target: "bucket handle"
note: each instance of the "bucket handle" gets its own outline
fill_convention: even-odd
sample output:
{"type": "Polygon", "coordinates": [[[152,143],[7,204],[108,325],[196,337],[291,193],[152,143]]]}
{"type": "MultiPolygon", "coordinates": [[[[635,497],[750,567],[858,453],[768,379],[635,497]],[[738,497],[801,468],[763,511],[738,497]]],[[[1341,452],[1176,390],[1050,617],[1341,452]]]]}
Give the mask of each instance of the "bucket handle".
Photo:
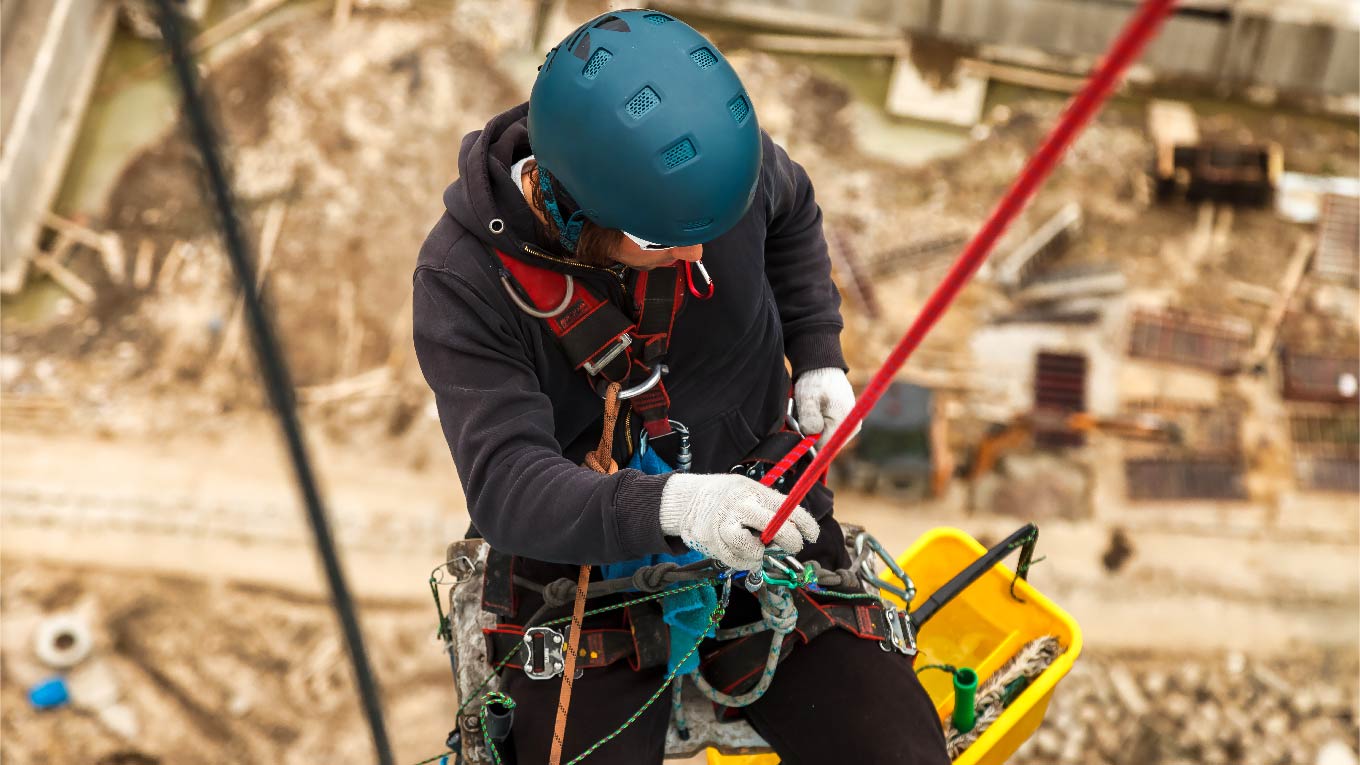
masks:
{"type": "Polygon", "coordinates": [[[1015,549],[1020,548],[1020,555],[1016,570],[1019,578],[1026,578],[1037,542],[1038,530],[1033,522],[1025,525],[989,550],[927,598],[923,604],[910,615],[911,621],[918,630],[937,612],[994,566],[999,563],[1015,549]]]}

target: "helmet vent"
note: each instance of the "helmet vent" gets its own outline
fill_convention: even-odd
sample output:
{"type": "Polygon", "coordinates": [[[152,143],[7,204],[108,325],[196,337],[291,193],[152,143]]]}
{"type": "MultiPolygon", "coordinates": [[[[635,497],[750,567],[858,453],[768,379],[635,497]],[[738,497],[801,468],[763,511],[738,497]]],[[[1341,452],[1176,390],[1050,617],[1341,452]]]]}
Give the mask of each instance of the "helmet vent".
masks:
{"type": "Polygon", "coordinates": [[[582,74],[587,79],[594,79],[613,56],[611,52],[603,48],[597,48],[590,57],[583,69],[582,74]]]}
{"type": "Polygon", "coordinates": [[[587,60],[591,48],[589,32],[585,32],[579,39],[572,50],[573,55],[584,61],[587,60]]]}
{"type": "Polygon", "coordinates": [[[741,124],[745,121],[751,110],[748,101],[744,96],[739,94],[728,103],[728,108],[734,120],[737,124],[741,124]]]}
{"type": "Polygon", "coordinates": [[[637,93],[626,103],[625,110],[635,119],[639,119],[659,104],[660,98],[652,88],[646,86],[637,93]]]}
{"type": "Polygon", "coordinates": [[[609,15],[592,25],[592,28],[597,28],[608,31],[629,32],[630,28],[626,21],[614,15],[609,15]]]}
{"type": "Polygon", "coordinates": [[[713,220],[712,218],[701,218],[682,223],[682,228],[687,231],[693,231],[700,230],[707,227],[712,224],[713,220]]]}
{"type": "Polygon", "coordinates": [[[689,55],[700,70],[705,70],[713,66],[718,63],[716,56],[708,48],[704,47],[694,51],[689,55]]]}
{"type": "Polygon", "coordinates": [[[693,144],[689,139],[685,138],[666,149],[662,154],[663,165],[668,169],[677,167],[696,157],[697,153],[693,144]]]}
{"type": "Polygon", "coordinates": [[[659,13],[654,13],[644,16],[644,20],[654,25],[660,25],[668,22],[672,20],[670,17],[659,13]]]}

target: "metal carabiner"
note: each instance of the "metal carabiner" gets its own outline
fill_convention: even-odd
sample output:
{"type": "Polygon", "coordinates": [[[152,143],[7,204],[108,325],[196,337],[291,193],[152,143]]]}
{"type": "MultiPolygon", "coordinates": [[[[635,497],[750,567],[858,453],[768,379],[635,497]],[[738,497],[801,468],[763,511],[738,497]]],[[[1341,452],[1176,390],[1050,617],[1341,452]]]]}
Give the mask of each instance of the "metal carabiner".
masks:
{"type": "Polygon", "coordinates": [[[896,595],[909,605],[915,597],[916,588],[912,580],[888,553],[878,540],[864,530],[855,536],[854,547],[857,558],[863,557],[860,566],[859,576],[868,583],[896,595]],[[863,556],[863,549],[866,544],[875,554],[902,583],[900,587],[889,582],[878,576],[870,565],[870,558],[863,556]]]}
{"type": "MultiPolygon", "coordinates": [[[[676,457],[675,472],[686,473],[690,471],[693,459],[691,439],[688,428],[681,422],[670,418],[668,422],[671,427],[672,431],[657,438],[664,438],[673,434],[679,434],[679,444],[676,457]]],[[[641,433],[638,454],[645,452],[649,444],[649,438],[649,434],[645,430],[641,433]]]]}
{"type": "Polygon", "coordinates": [[[574,278],[570,275],[564,275],[566,287],[565,294],[560,304],[548,311],[541,311],[523,299],[510,283],[508,272],[502,270],[500,278],[503,285],[512,302],[525,313],[533,317],[541,319],[547,319],[555,317],[564,312],[571,302],[574,292],[574,278]]]}
{"type": "MultiPolygon", "coordinates": [[[[785,414],[785,420],[788,427],[800,436],[805,437],[808,435],[803,430],[793,414],[794,408],[794,400],[790,398],[787,405],[787,410],[785,414]]],[[[815,458],[817,453],[816,446],[808,447],[808,454],[815,458]]]]}
{"type": "Polygon", "coordinates": [[[687,286],[691,295],[700,300],[707,300],[711,298],[715,291],[715,284],[706,269],[701,260],[697,261],[685,261],[685,271],[687,286]],[[708,289],[705,293],[701,293],[696,289],[692,271],[693,267],[697,267],[708,289]]]}
{"type": "MultiPolygon", "coordinates": [[[[636,386],[627,389],[621,390],[617,397],[621,400],[627,400],[642,394],[653,388],[660,380],[662,375],[668,372],[668,367],[663,364],[657,364],[653,369],[651,374],[648,379],[636,386]]],[[[600,398],[605,398],[602,394],[600,398]]]]}
{"type": "Polygon", "coordinates": [[[811,563],[804,564],[790,554],[780,552],[778,555],[771,553],[764,557],[761,573],[761,577],[766,584],[794,589],[800,588],[816,582],[815,569],[811,563]],[[768,570],[772,568],[776,570],[773,574],[768,570]]]}

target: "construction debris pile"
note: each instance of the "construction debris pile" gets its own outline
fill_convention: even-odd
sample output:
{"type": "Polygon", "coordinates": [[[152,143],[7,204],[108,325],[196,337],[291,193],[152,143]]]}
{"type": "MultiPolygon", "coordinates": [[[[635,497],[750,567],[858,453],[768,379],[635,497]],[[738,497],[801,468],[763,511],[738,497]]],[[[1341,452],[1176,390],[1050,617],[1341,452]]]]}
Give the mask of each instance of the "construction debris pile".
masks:
{"type": "MultiPolygon", "coordinates": [[[[96,765],[275,763],[282,765],[343,761],[370,746],[367,730],[360,721],[346,653],[327,600],[261,587],[221,584],[209,579],[159,577],[6,561],[2,592],[6,615],[0,630],[4,682],[0,689],[3,760],[16,765],[81,762],[96,765]],[[71,666],[53,666],[35,644],[44,622],[55,615],[82,626],[89,636],[89,653],[71,666]],[[69,697],[37,708],[32,691],[60,679],[69,697]]],[[[399,721],[395,741],[402,761],[422,759],[440,744],[433,731],[444,726],[453,692],[446,663],[434,638],[434,619],[428,605],[364,603],[364,625],[369,655],[386,693],[387,719],[399,721]]]]}
{"type": "MultiPolygon", "coordinates": [[[[1144,529],[1164,540],[1199,523],[1181,542],[1212,549],[1219,533],[1288,544],[1346,546],[1355,536],[1357,355],[1360,309],[1356,280],[1360,134],[1350,124],[1208,104],[1150,109],[1136,98],[1114,104],[1096,119],[917,354],[830,478],[843,488],[934,499],[932,519],[969,528],[972,513],[1088,527],[1125,524],[1103,567],[1118,573],[1144,529]]],[[[222,117],[240,203],[307,423],[331,452],[395,455],[407,473],[454,478],[430,398],[410,351],[410,273],[421,241],[439,214],[463,135],[525,98],[539,55],[524,49],[533,0],[452,4],[361,1],[342,25],[327,4],[265,2],[280,13],[213,51],[205,83],[222,117]]],[[[0,755],[9,763],[312,763],[342,760],[367,747],[333,616],[325,599],[217,580],[221,571],[186,571],[183,577],[34,563],[8,549],[2,578],[0,755]],[[33,649],[43,619],[72,613],[91,629],[91,652],[68,670],[42,664],[33,649]],[[31,694],[42,686],[52,708],[35,710],[31,694]]],[[[169,433],[217,436],[264,409],[235,288],[189,142],[174,128],[129,161],[97,214],[46,217],[32,292],[4,313],[0,360],[3,425],[77,444],[53,458],[78,466],[88,455],[79,440],[156,445],[169,433]]],[[[859,376],[879,363],[1062,108],[1054,98],[1012,94],[989,103],[957,154],[921,164],[864,150],[870,105],[825,70],[788,55],[769,55],[733,36],[730,54],[766,128],[813,177],[844,302],[846,355],[859,376]]],[[[1214,655],[1210,636],[1187,653],[1153,643],[1147,655],[1085,654],[1056,693],[1047,719],[1016,763],[1356,765],[1357,657],[1304,648],[1282,659],[1214,655]]],[[[412,601],[363,603],[364,623],[402,762],[435,754],[452,708],[447,658],[438,652],[423,581],[410,582],[412,601]]],[[[39,486],[4,509],[29,531],[58,515],[87,536],[204,522],[171,543],[217,535],[305,557],[296,517],[280,524],[281,505],[186,513],[170,500],[73,502],[39,486]]],[[[341,540],[354,555],[415,540],[438,547],[461,509],[433,508],[420,521],[387,536],[368,518],[338,516],[341,540]]],[[[1198,575],[1189,562],[1163,579],[1130,573],[1126,594],[1156,604],[1156,590],[1198,575]]],[[[1289,617],[1295,604],[1253,585],[1251,606],[1289,617]]],[[[601,10],[594,2],[557,3],[556,28],[601,10]]],[[[1326,571],[1328,593],[1353,593],[1353,571],[1326,571]]],[[[854,521],[863,497],[842,491],[837,513],[854,521]]],[[[1053,559],[1099,556],[1086,548],[1046,550],[1053,559]]],[[[1068,576],[1068,587],[1099,588],[1085,576],[1068,576]]],[[[1232,601],[1206,584],[1205,603],[1232,601]]]]}
{"type": "Polygon", "coordinates": [[[1043,726],[1011,760],[1018,765],[1058,764],[1063,765],[1352,765],[1356,764],[1359,666],[1354,653],[1316,653],[1287,660],[1255,658],[1237,652],[1210,662],[1190,655],[1180,661],[1165,657],[1112,657],[1096,653],[1082,656],[1055,695],[1043,726]]]}

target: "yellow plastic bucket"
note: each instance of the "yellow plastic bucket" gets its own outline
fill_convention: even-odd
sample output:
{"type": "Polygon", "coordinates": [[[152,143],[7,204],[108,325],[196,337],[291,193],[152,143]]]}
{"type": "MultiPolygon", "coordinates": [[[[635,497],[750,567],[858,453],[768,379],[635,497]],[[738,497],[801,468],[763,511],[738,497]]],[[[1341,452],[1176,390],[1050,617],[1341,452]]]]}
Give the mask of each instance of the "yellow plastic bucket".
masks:
{"type": "MultiPolygon", "coordinates": [[[[1002,765],[1039,728],[1057,683],[1068,673],[1082,648],[1082,635],[1077,621],[1024,580],[1015,580],[1015,594],[1025,602],[1018,602],[1009,594],[1014,573],[1006,565],[993,567],[931,618],[918,636],[917,668],[933,663],[973,668],[984,681],[1031,640],[1048,635],[1056,636],[1065,651],[1017,697],[992,725],[954,761],[956,765],[1002,765]]],[[[921,536],[897,561],[918,587],[913,609],[987,550],[962,530],[942,526],[921,536]]],[[[919,675],[943,722],[952,713],[954,700],[951,676],[947,672],[926,671],[919,675]]],[[[707,752],[708,765],[776,765],[780,760],[773,754],[724,756],[711,749],[707,752]]],[[[888,593],[882,593],[901,607],[902,601],[888,593]]],[[[884,578],[897,583],[890,573],[884,578]]]]}

